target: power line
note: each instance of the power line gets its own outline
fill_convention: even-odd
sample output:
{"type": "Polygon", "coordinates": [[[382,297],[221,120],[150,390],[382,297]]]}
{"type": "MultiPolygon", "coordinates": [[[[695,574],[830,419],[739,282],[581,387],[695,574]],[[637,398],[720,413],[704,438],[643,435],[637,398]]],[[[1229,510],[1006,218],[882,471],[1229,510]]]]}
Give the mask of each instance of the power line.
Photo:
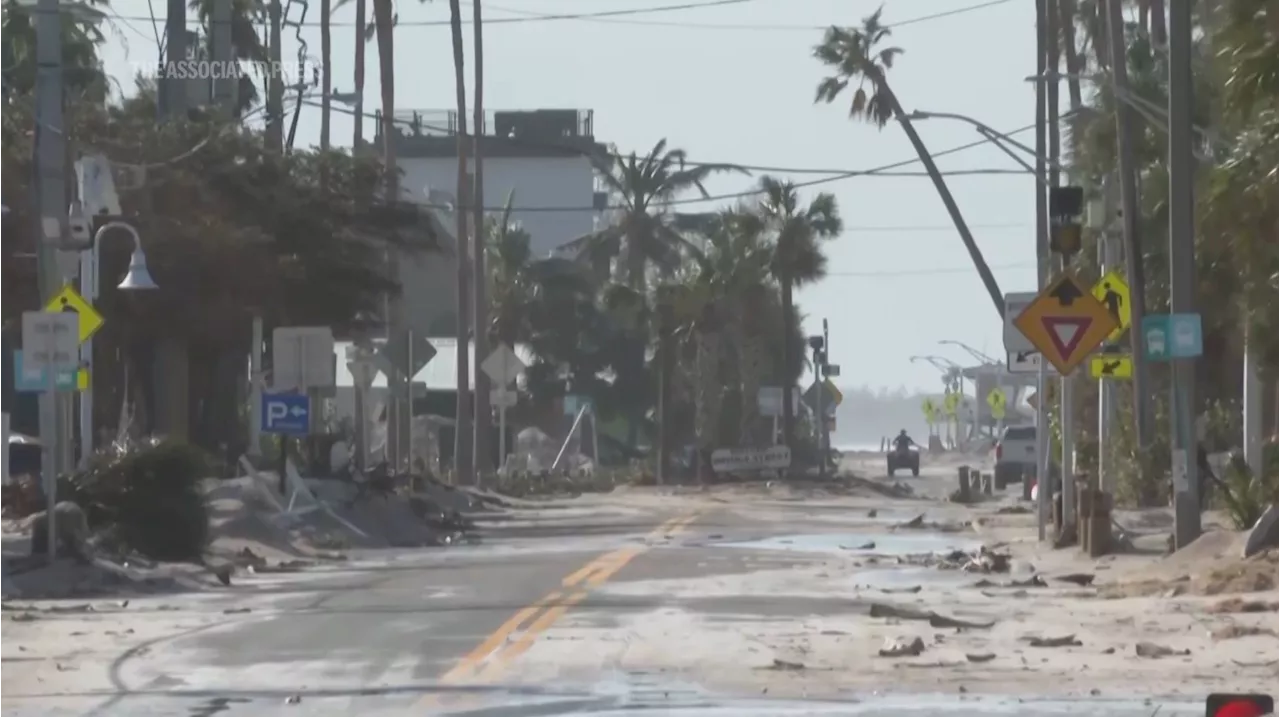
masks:
{"type": "MultiPolygon", "coordinates": [[[[893,177],[923,177],[929,175],[925,172],[892,173],[895,169],[920,163],[917,157],[865,170],[794,168],[712,162],[685,161],[685,166],[731,166],[750,171],[802,174],[817,174],[828,175],[817,179],[794,183],[796,188],[808,187],[860,176],[893,177]]],[[[751,197],[760,193],[759,188],[737,193],[671,200],[655,206],[673,206],[751,197]]],[[[625,207],[616,206],[600,208],[579,206],[575,207],[516,207],[511,211],[530,212],[571,212],[578,211],[601,212],[625,207]]],[[[559,143],[504,137],[505,141],[527,146],[565,151],[579,149],[559,143]]],[[[956,170],[941,173],[945,175],[976,175],[1026,174],[1020,170],[981,169],[977,170],[956,170]]],[[[959,146],[931,153],[931,157],[941,157],[990,143],[988,139],[985,138],[959,146]]],[[[446,136],[457,136],[451,129],[418,123],[416,126],[440,132],[446,136]]],[[[1000,134],[1010,136],[1035,128],[1035,123],[1000,134]]],[[[353,108],[330,107],[335,111],[352,116],[357,115],[353,108]]],[[[503,211],[506,207],[486,207],[484,211],[503,211]]],[[[304,105],[319,107],[314,101],[303,100],[304,105]]],[[[380,117],[377,113],[364,112],[365,117],[380,117]]],[[[611,151],[613,158],[630,156],[611,151]]],[[[578,150],[586,157],[587,151],[578,150]]]]}
{"type": "MultiPolygon", "coordinates": [[[[831,25],[779,24],[762,25],[756,24],[679,22],[658,20],[624,19],[592,16],[588,14],[578,17],[569,17],[552,15],[492,5],[492,9],[525,17],[531,21],[540,20],[576,20],[593,23],[704,30],[761,31],[791,31],[810,32],[827,30],[831,25]]],[[[1013,0],[992,0],[982,3],[912,18],[887,24],[891,28],[907,26],[967,13],[1009,3],[1013,0]]]]}
{"type": "MultiPolygon", "coordinates": [[[[534,17],[488,18],[483,21],[486,28],[494,25],[521,24],[536,22],[618,17],[701,9],[749,3],[757,0],[706,0],[702,2],[690,2],[668,5],[600,11],[556,14],[534,17]]],[[[396,27],[451,27],[451,20],[404,20],[396,23],[396,27]]],[[[319,27],[319,20],[301,23],[289,22],[285,24],[292,26],[319,27]]],[[[353,21],[336,21],[329,24],[334,27],[355,26],[353,21]]],[[[138,16],[121,16],[125,19],[138,20],[150,19],[138,16]]],[[[200,25],[199,19],[188,19],[187,24],[200,25]]],[[[462,25],[470,25],[472,21],[462,18],[462,25]]]]}
{"type": "MultiPolygon", "coordinates": [[[[864,278],[883,277],[926,276],[960,274],[965,274],[973,272],[973,266],[965,267],[889,271],[872,271],[850,272],[830,271],[826,272],[826,277],[857,277],[864,278]]],[[[1021,269],[1035,266],[1034,261],[990,266],[991,270],[998,270],[1021,269]]]]}

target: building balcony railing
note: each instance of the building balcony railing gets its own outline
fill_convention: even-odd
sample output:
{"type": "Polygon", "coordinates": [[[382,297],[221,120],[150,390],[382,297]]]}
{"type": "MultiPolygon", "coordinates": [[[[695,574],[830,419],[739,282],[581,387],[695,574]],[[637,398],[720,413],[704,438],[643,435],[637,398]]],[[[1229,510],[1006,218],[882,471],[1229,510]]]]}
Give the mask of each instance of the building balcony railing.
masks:
{"type": "MultiPolygon", "coordinates": [[[[480,129],[481,135],[504,138],[543,141],[592,139],[594,135],[593,110],[571,109],[542,109],[522,111],[500,110],[485,111],[484,124],[480,129]]],[[[457,110],[402,110],[393,113],[393,123],[400,135],[407,139],[456,136],[459,129],[457,110]]],[[[473,117],[468,115],[468,134],[476,134],[476,128],[470,125],[473,117]]],[[[381,125],[380,118],[376,126],[380,135],[381,125]]]]}

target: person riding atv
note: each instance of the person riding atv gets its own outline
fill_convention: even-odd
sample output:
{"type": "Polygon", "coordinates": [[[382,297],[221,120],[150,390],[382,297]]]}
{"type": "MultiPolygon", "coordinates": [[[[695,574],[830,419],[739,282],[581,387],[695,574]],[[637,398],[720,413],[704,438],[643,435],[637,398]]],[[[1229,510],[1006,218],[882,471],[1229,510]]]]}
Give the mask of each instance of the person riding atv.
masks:
{"type": "Polygon", "coordinates": [[[917,445],[914,441],[908,434],[906,429],[902,429],[898,435],[898,436],[893,439],[893,445],[896,450],[900,452],[905,452],[912,446],[917,445]]]}
{"type": "Polygon", "coordinates": [[[918,476],[920,456],[917,445],[904,428],[892,441],[892,450],[886,455],[887,472],[892,478],[898,469],[910,469],[913,476],[918,476]],[[911,450],[914,446],[918,450],[911,450]]]}

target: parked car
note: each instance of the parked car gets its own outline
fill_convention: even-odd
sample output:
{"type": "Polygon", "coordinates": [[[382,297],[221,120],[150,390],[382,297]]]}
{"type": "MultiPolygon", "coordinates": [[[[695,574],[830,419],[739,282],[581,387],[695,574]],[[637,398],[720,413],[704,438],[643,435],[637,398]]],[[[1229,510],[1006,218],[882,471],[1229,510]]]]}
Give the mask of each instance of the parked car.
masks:
{"type": "Polygon", "coordinates": [[[1036,456],[1037,430],[1035,426],[1009,426],[1004,429],[994,448],[995,456],[994,481],[997,489],[1002,489],[1008,485],[1021,482],[1024,474],[1034,474],[1036,469],[1036,456]]]}

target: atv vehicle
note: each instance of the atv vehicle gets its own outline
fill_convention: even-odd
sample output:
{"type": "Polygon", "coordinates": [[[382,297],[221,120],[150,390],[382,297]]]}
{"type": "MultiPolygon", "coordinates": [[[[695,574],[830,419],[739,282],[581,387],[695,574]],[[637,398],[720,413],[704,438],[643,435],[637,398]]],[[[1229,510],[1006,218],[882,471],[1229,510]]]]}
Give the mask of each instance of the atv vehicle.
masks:
{"type": "Polygon", "coordinates": [[[898,469],[910,469],[913,476],[919,476],[920,468],[920,454],[917,446],[912,445],[902,448],[894,448],[889,451],[886,456],[887,472],[890,477],[894,476],[898,469]]]}

